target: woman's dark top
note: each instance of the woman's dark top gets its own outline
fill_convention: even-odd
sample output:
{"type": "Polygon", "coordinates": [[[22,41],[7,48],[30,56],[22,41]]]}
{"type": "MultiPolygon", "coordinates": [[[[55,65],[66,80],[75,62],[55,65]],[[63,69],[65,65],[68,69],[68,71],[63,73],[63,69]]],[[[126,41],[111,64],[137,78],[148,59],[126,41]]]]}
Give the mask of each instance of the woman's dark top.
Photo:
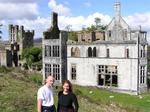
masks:
{"type": "Polygon", "coordinates": [[[79,111],[78,110],[78,106],[79,108],[78,103],[78,102],[75,94],[71,92],[70,92],[67,94],[63,94],[63,93],[61,90],[58,94],[58,104],[57,111],[59,112],[60,107],[69,108],[73,108],[73,104],[74,106],[74,108],[75,112],[79,111]]]}

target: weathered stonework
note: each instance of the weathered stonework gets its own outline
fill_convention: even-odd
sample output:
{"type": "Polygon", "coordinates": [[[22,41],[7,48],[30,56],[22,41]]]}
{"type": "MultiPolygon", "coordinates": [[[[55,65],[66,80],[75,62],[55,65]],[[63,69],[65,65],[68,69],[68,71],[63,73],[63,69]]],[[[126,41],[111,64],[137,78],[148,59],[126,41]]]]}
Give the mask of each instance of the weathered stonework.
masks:
{"type": "Polygon", "coordinates": [[[105,40],[105,33],[101,31],[96,31],[94,32],[77,32],[78,38],[78,42],[92,42],[98,40],[105,40]]]}
{"type": "Polygon", "coordinates": [[[57,25],[57,13],[52,13],[52,23],[51,28],[47,31],[43,33],[44,37],[42,41],[43,57],[43,83],[48,75],[53,75],[55,78],[55,83],[60,83],[65,79],[67,79],[67,46],[66,44],[68,36],[67,32],[63,31],[59,31],[59,29],[57,25]]]}
{"type": "Polygon", "coordinates": [[[66,45],[67,37],[67,32],[60,32],[54,24],[57,19],[53,19],[53,23],[51,29],[56,29],[57,33],[56,38],[53,31],[54,30],[48,30],[47,33],[44,33],[43,44],[42,42],[43,48],[43,79],[45,79],[47,75],[51,74],[55,77],[56,81],[60,83],[62,80],[66,79],[70,80],[73,84],[76,84],[86,86],[96,86],[102,88],[106,88],[110,90],[120,92],[132,94],[136,95],[147,91],[147,44],[148,46],[147,37],[147,32],[140,29],[136,30],[131,29],[127,23],[122,19],[120,12],[120,2],[117,1],[114,6],[115,12],[115,16],[112,20],[107,26],[106,30],[101,34],[88,33],[78,32],[78,42],[69,40],[66,45]],[[101,37],[97,40],[97,35],[101,37]],[[55,28],[52,27],[55,26],[55,28]],[[58,36],[59,33],[59,38],[58,36]]]}
{"type": "Polygon", "coordinates": [[[47,29],[49,30],[43,33],[45,39],[59,39],[59,35],[60,31],[58,27],[58,24],[57,15],[58,17],[57,13],[53,12],[52,15],[52,24],[50,28],[51,29],[47,29]]]}
{"type": "Polygon", "coordinates": [[[146,35],[148,33],[144,31],[141,31],[141,29],[136,30],[132,30],[129,26],[122,18],[120,14],[120,2],[116,2],[114,6],[115,12],[115,16],[112,20],[108,25],[105,31],[105,39],[103,40],[92,41],[92,34],[86,34],[88,38],[85,42],[79,37],[80,38],[78,42],[68,41],[67,44],[67,77],[72,83],[85,86],[96,86],[102,88],[106,88],[110,90],[120,92],[132,94],[139,94],[143,92],[147,91],[147,44],[148,46],[147,37],[146,35]]]}
{"type": "Polygon", "coordinates": [[[33,41],[34,33],[33,29],[32,31],[25,31],[23,26],[20,26],[20,29],[18,25],[12,26],[14,25],[9,25],[9,41],[6,43],[4,43],[0,44],[0,47],[3,46],[3,50],[1,50],[1,54],[2,56],[0,61],[1,63],[1,65],[12,67],[13,65],[14,67],[22,64],[22,61],[20,60],[23,49],[28,48],[33,46],[33,41]],[[5,60],[2,60],[3,59],[5,60]]]}

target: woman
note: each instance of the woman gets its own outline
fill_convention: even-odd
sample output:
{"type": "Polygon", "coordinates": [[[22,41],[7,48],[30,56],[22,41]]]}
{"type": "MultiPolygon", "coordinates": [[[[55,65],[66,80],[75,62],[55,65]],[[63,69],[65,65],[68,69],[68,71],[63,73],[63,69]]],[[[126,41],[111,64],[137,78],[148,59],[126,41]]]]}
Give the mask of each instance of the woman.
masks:
{"type": "Polygon", "coordinates": [[[63,90],[58,93],[58,103],[57,112],[78,112],[78,102],[76,96],[72,91],[72,86],[69,80],[65,80],[62,84],[62,88],[63,90]]]}

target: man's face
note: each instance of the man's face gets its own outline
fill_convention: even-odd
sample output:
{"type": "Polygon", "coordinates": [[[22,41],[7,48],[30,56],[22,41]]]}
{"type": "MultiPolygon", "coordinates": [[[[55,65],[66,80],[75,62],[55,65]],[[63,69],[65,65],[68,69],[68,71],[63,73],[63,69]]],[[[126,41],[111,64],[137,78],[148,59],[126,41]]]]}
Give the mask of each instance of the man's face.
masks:
{"type": "Polygon", "coordinates": [[[50,88],[54,83],[54,78],[51,76],[50,75],[47,79],[47,84],[50,88]]]}

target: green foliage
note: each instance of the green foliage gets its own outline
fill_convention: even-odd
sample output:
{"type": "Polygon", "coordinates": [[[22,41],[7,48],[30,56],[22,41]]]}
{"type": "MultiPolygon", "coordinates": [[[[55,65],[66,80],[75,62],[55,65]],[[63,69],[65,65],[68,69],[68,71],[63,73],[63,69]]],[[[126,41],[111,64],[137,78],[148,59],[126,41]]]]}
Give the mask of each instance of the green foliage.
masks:
{"type": "Polygon", "coordinates": [[[25,76],[29,74],[25,74],[15,73],[15,75],[14,75],[10,73],[8,74],[3,74],[3,77],[0,77],[0,112],[36,112],[36,99],[37,89],[40,87],[35,83],[34,83],[31,81],[26,77],[25,76]],[[20,77],[21,76],[26,80],[21,80],[18,78],[16,77],[20,77]]]}
{"type": "Polygon", "coordinates": [[[96,26],[92,25],[91,26],[87,28],[88,33],[89,32],[93,32],[97,30],[96,26]]]}
{"type": "Polygon", "coordinates": [[[107,26],[101,25],[101,19],[98,17],[96,17],[95,20],[95,25],[92,25],[89,27],[82,29],[82,31],[92,32],[97,31],[103,31],[107,28],[105,27],[107,26]]]}
{"type": "Polygon", "coordinates": [[[42,61],[40,61],[32,63],[32,69],[35,69],[39,71],[42,69],[42,61]]]}
{"type": "Polygon", "coordinates": [[[83,30],[89,32],[100,31],[104,31],[106,28],[106,26],[102,25],[94,26],[96,25],[91,25],[91,26],[86,28],[86,29],[83,30]]]}
{"type": "Polygon", "coordinates": [[[71,31],[72,32],[68,32],[68,36],[69,40],[71,40],[78,41],[77,34],[77,32],[71,31]]]}
{"type": "Polygon", "coordinates": [[[42,55],[42,50],[39,48],[33,47],[31,48],[27,48],[23,50],[22,55],[22,59],[26,59],[25,60],[28,66],[29,65],[31,68],[32,63],[36,62],[41,61],[42,57],[41,53],[42,55]]]}
{"type": "Polygon", "coordinates": [[[0,73],[7,73],[12,71],[12,68],[8,68],[5,66],[0,66],[0,73]]]}
{"type": "MultiPolygon", "coordinates": [[[[27,71],[22,71],[22,70],[18,68],[13,70],[13,71],[6,74],[7,73],[1,73],[0,78],[0,112],[37,112],[36,107],[37,91],[38,89],[41,85],[42,79],[42,75],[40,74],[34,73],[30,73],[27,71]]],[[[149,103],[150,105],[150,94],[148,93],[143,94],[139,95],[142,97],[137,96],[133,96],[131,95],[112,92],[94,87],[85,87],[73,85],[73,88],[74,92],[77,96],[79,103],[79,112],[149,112],[150,108],[149,103]],[[113,96],[112,98],[109,96],[113,96]]],[[[61,89],[57,88],[58,89],[54,88],[54,93],[55,105],[57,105],[57,97],[58,91],[61,89]]]]}
{"type": "Polygon", "coordinates": [[[32,74],[34,75],[29,75],[29,80],[39,85],[43,84],[42,83],[42,75],[36,74],[32,74]]]}
{"type": "Polygon", "coordinates": [[[94,87],[87,87],[75,86],[74,89],[79,89],[81,92],[82,93],[81,96],[87,98],[89,102],[90,101],[100,105],[102,104],[107,105],[111,107],[111,104],[116,105],[116,107],[121,108],[127,111],[128,112],[149,112],[150,108],[149,103],[150,98],[150,94],[149,93],[141,94],[139,97],[137,94],[137,96],[125,94],[118,93],[112,92],[94,87]],[[113,96],[113,98],[110,98],[110,96],[113,96]]]}

